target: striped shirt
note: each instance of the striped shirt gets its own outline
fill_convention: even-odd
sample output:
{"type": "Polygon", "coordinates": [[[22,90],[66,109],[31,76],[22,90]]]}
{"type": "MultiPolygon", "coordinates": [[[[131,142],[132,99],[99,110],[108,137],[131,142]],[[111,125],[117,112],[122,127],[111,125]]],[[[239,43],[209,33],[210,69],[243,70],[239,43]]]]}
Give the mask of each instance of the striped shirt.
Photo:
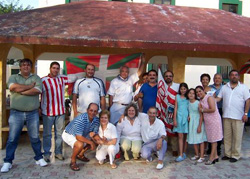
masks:
{"type": "Polygon", "coordinates": [[[99,125],[100,125],[98,117],[93,118],[92,122],[90,121],[89,120],[87,112],[79,115],[75,118],[67,125],[65,129],[66,133],[73,135],[73,136],[80,135],[84,137],[88,137],[89,133],[92,132],[96,132],[94,133],[98,134],[99,125]]]}
{"type": "Polygon", "coordinates": [[[98,78],[94,77],[92,78],[83,78],[76,81],[74,85],[73,94],[77,94],[78,96],[78,102],[77,111],[81,113],[85,113],[87,108],[90,103],[95,103],[99,105],[99,110],[100,108],[100,99],[102,96],[106,96],[106,93],[104,84],[102,80],[98,78]]]}
{"type": "Polygon", "coordinates": [[[52,116],[64,115],[65,111],[64,95],[65,85],[69,84],[68,83],[68,79],[67,76],[61,75],[56,76],[58,77],[54,77],[54,78],[49,75],[42,78],[42,94],[41,103],[42,113],[43,115],[52,116]]]}

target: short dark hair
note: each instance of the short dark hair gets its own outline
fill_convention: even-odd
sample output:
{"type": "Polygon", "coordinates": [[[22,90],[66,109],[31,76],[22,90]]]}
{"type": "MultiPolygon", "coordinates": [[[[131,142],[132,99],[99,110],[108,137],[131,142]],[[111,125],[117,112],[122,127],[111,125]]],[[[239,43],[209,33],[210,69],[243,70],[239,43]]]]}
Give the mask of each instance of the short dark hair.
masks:
{"type": "Polygon", "coordinates": [[[106,115],[108,116],[108,120],[110,121],[110,112],[109,111],[105,109],[106,110],[102,110],[99,114],[99,118],[101,118],[101,116],[106,115]]]}
{"type": "Polygon", "coordinates": [[[197,100],[198,100],[196,92],[194,88],[190,88],[187,93],[187,97],[189,100],[188,95],[190,92],[190,91],[194,91],[196,101],[197,100]]]}
{"type": "Polygon", "coordinates": [[[187,97],[188,89],[188,85],[187,84],[183,82],[184,83],[180,83],[179,90],[178,89],[178,94],[182,94],[181,93],[180,91],[181,87],[185,87],[187,90],[185,94],[185,97],[187,97]]]}
{"type": "Polygon", "coordinates": [[[23,63],[27,63],[30,64],[31,68],[33,64],[32,61],[28,58],[23,58],[25,59],[21,59],[19,62],[19,66],[21,67],[23,63]]]}
{"type": "Polygon", "coordinates": [[[156,106],[152,106],[150,107],[149,108],[147,112],[151,109],[155,109],[158,114],[158,108],[154,107],[156,106]]]}
{"type": "Polygon", "coordinates": [[[89,65],[94,67],[94,71],[95,69],[95,68],[94,64],[88,63],[87,63],[85,67],[85,71],[89,65]]]}
{"type": "Polygon", "coordinates": [[[201,75],[200,78],[200,82],[202,82],[202,80],[204,77],[208,77],[210,83],[211,78],[209,74],[205,73],[201,75]]]}
{"type": "Polygon", "coordinates": [[[172,74],[172,77],[174,77],[174,73],[170,70],[168,70],[164,72],[163,76],[165,76],[165,74],[169,72],[170,73],[172,74]]]}
{"type": "Polygon", "coordinates": [[[60,69],[60,64],[57,62],[55,61],[50,64],[50,68],[52,68],[53,65],[58,65],[60,69]]]}
{"type": "Polygon", "coordinates": [[[127,106],[126,107],[124,111],[124,116],[128,116],[128,109],[132,107],[135,109],[135,116],[137,117],[139,113],[137,106],[135,103],[131,103],[127,106]]]}
{"type": "Polygon", "coordinates": [[[144,76],[148,76],[148,73],[146,71],[144,74],[143,72],[142,79],[144,76]]]}
{"type": "Polygon", "coordinates": [[[237,72],[238,75],[239,73],[240,72],[234,69],[233,69],[229,72],[229,76],[230,76],[232,72],[237,72]]]}
{"type": "Polygon", "coordinates": [[[148,75],[150,72],[154,72],[158,77],[158,74],[156,70],[152,69],[149,71],[148,70],[148,75]]]}
{"type": "Polygon", "coordinates": [[[91,105],[96,105],[98,108],[99,111],[99,105],[95,103],[90,103],[87,108],[87,110],[90,109],[91,105]]]}

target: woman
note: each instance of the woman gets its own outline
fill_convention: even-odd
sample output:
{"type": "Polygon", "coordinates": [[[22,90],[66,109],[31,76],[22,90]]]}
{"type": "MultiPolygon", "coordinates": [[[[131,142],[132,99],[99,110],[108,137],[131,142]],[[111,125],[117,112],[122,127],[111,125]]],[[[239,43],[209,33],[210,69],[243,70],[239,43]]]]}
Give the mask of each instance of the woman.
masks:
{"type": "Polygon", "coordinates": [[[212,89],[209,85],[211,78],[209,74],[204,73],[204,75],[203,73],[200,77],[200,81],[204,90],[209,96],[213,96],[214,91],[212,89]]]}
{"type": "Polygon", "coordinates": [[[207,95],[206,94],[202,86],[197,86],[195,90],[197,95],[200,99],[199,110],[203,114],[205,126],[207,137],[208,142],[210,142],[212,147],[211,152],[209,159],[205,164],[208,165],[215,164],[213,163],[220,161],[218,160],[219,158],[217,152],[217,141],[219,141],[223,139],[222,128],[221,117],[216,106],[216,102],[214,98],[214,97],[207,95]]]}
{"type": "Polygon", "coordinates": [[[120,143],[121,147],[124,152],[124,156],[125,160],[129,160],[130,159],[128,154],[128,150],[129,152],[131,149],[133,157],[135,160],[139,158],[139,153],[141,149],[142,145],[141,130],[141,124],[140,120],[138,116],[138,109],[137,107],[133,102],[126,107],[123,118],[120,121],[117,125],[118,136],[120,139],[120,143]]]}
{"type": "Polygon", "coordinates": [[[103,164],[107,154],[109,155],[110,164],[112,169],[118,168],[117,167],[117,166],[114,162],[115,156],[119,151],[119,144],[117,138],[117,132],[116,128],[113,124],[109,123],[110,118],[110,114],[109,111],[105,110],[102,110],[99,115],[100,119],[100,123],[99,132],[100,139],[96,140],[99,145],[97,148],[96,155],[97,160],[98,160],[100,165],[102,165],[103,164]]]}

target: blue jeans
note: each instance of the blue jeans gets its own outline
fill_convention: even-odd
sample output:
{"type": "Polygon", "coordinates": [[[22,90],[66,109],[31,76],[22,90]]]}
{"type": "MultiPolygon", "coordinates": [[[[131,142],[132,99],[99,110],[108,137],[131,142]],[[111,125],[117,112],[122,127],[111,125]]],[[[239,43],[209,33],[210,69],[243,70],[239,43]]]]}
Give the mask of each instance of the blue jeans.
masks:
{"type": "Polygon", "coordinates": [[[4,158],[4,162],[12,163],[14,159],[15,154],[15,150],[16,150],[22,129],[25,123],[27,127],[28,131],[29,138],[35,155],[34,160],[39,160],[44,157],[42,157],[41,146],[41,142],[39,138],[39,115],[38,110],[34,110],[29,112],[25,112],[12,109],[10,110],[9,125],[9,135],[6,148],[6,158],[4,158]]]}
{"type": "Polygon", "coordinates": [[[52,131],[52,127],[54,124],[55,138],[55,154],[62,154],[62,134],[64,129],[65,115],[55,116],[49,116],[43,115],[43,143],[44,155],[50,156],[51,152],[50,153],[51,145],[52,131]]]}

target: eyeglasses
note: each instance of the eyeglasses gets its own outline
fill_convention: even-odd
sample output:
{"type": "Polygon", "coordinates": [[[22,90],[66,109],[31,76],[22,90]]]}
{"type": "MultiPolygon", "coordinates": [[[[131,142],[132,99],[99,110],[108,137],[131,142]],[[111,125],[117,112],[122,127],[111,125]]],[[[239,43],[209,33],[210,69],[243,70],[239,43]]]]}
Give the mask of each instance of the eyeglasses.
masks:
{"type": "Polygon", "coordinates": [[[174,77],[171,75],[167,75],[164,77],[174,77]]]}

